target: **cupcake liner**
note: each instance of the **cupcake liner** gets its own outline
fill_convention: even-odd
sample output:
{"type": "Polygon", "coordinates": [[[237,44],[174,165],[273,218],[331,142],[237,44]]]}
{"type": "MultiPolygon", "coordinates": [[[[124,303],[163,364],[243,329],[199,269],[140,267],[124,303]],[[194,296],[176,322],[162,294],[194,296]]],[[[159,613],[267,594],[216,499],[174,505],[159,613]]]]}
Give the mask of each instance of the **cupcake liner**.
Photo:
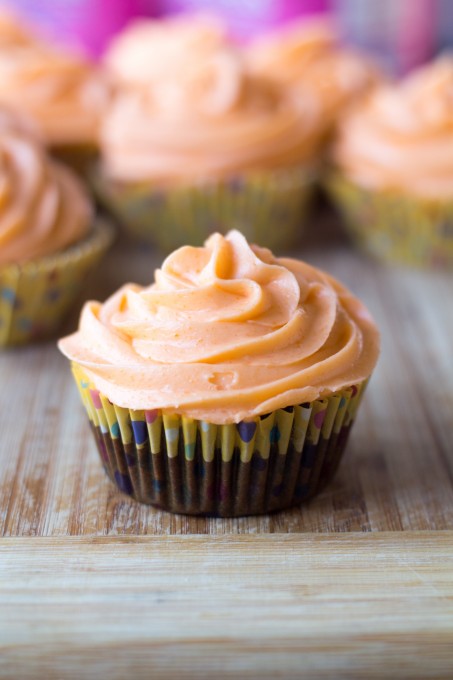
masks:
{"type": "Polygon", "coordinates": [[[112,241],[113,237],[113,228],[103,220],[95,223],[91,234],[83,241],[67,249],[63,252],[21,265],[14,264],[0,265],[0,346],[17,345],[35,341],[52,336],[57,330],[81,290],[89,271],[93,269],[112,241]]]}
{"type": "Polygon", "coordinates": [[[366,385],[366,381],[314,402],[277,410],[269,414],[236,424],[217,425],[159,411],[131,410],[114,405],[92,385],[79,365],[73,364],[73,373],[92,428],[102,462],[109,477],[121,491],[144,503],[177,513],[226,517],[260,514],[284,509],[303,502],[312,497],[330,481],[339,464],[366,385]]]}
{"type": "Polygon", "coordinates": [[[303,228],[303,219],[313,186],[313,178],[307,170],[299,168],[237,177],[228,181],[211,182],[187,187],[177,187],[166,190],[159,190],[147,184],[126,185],[103,178],[99,170],[94,170],[91,177],[92,187],[100,202],[131,232],[142,239],[156,244],[165,251],[170,251],[189,242],[193,245],[201,245],[213,231],[224,233],[233,228],[239,229],[249,241],[271,248],[285,248],[298,240],[303,228]]]}
{"type": "Polygon", "coordinates": [[[417,267],[453,269],[453,202],[437,202],[390,192],[366,190],[336,174],[326,181],[328,190],[344,214],[346,226],[354,241],[363,249],[379,259],[417,267]]]}

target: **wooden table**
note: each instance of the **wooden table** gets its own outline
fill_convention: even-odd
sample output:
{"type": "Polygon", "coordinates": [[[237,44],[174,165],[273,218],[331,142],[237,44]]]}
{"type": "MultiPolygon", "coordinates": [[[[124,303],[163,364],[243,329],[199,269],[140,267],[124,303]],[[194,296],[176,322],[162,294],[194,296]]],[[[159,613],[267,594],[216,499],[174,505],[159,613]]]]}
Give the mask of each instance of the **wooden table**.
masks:
{"type": "MultiPolygon", "coordinates": [[[[103,473],[66,363],[52,343],[0,354],[0,532],[4,537],[0,543],[0,677],[31,678],[279,678],[453,678],[453,276],[382,267],[358,255],[346,242],[334,215],[325,211],[315,216],[316,234],[302,242],[298,254],[336,275],[366,302],[382,329],[383,355],[371,383],[343,465],[335,481],[307,506],[271,516],[221,520],[175,516],[141,505],[118,493],[103,473]]],[[[148,283],[161,255],[123,241],[108,256],[101,276],[89,283],[88,295],[102,299],[127,279],[148,283]]],[[[76,313],[67,328],[76,324],[76,313]]]]}

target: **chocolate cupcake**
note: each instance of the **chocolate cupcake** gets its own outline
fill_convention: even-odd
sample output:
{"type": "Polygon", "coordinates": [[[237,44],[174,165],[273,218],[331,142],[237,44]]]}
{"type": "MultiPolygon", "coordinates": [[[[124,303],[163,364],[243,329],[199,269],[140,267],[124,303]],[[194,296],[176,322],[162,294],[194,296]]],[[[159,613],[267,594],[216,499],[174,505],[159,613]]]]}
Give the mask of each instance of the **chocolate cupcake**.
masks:
{"type": "Polygon", "coordinates": [[[70,360],[106,472],[121,490],[139,500],[175,512],[229,516],[263,513],[282,509],[309,499],[330,481],[340,461],[364,388],[378,358],[379,332],[364,306],[334,279],[307,264],[291,259],[275,258],[269,250],[250,245],[238,231],[226,235],[213,234],[202,248],[184,247],[171,254],[155,274],[155,282],[146,289],[129,283],[104,303],[88,302],[82,312],[78,332],[60,341],[60,349],[70,360]]]}

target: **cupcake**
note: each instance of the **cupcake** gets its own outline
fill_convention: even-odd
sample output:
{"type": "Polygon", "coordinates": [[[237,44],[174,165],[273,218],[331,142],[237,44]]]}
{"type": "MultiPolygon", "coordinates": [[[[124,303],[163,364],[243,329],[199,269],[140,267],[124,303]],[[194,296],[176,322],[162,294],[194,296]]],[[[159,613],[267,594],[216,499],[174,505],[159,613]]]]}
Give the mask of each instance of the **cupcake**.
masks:
{"type": "Polygon", "coordinates": [[[290,26],[261,37],[252,42],[245,51],[245,57],[249,70],[254,74],[270,78],[295,94],[304,95],[307,91],[314,92],[321,103],[320,121],[327,136],[331,133],[339,115],[355,101],[372,88],[382,77],[378,69],[367,56],[353,49],[340,46],[337,36],[332,26],[324,20],[294,22],[290,26]]]}
{"type": "Polygon", "coordinates": [[[77,296],[89,270],[94,267],[111,241],[111,229],[104,224],[95,224],[90,202],[82,186],[70,170],[48,158],[44,149],[17,121],[2,110],[0,116],[0,346],[20,344],[43,338],[54,333],[77,296]]]}
{"type": "Polygon", "coordinates": [[[233,231],[226,236],[214,233],[202,247],[182,247],[169,256],[155,273],[155,282],[147,288],[127,284],[103,304],[88,301],[82,311],[78,332],[59,341],[60,350],[72,363],[73,371],[106,472],[120,490],[140,501],[179,513],[237,516],[280,510],[312,497],[329,482],[338,466],[367,381],[377,361],[379,340],[377,328],[363,304],[335,279],[301,261],[274,257],[270,250],[249,244],[241,233],[233,231]]]}
{"type": "Polygon", "coordinates": [[[241,55],[226,41],[218,29],[209,29],[202,20],[186,19],[149,22],[128,40],[124,39],[106,60],[122,85],[106,116],[101,133],[102,160],[94,179],[100,197],[128,228],[144,238],[157,241],[166,251],[187,242],[199,244],[214,230],[225,231],[232,224],[240,227],[247,236],[268,245],[287,245],[299,236],[303,209],[307,199],[315,166],[319,137],[317,120],[318,106],[314,97],[294,99],[272,82],[247,74],[241,55]],[[145,50],[154,56],[150,67],[143,56],[145,50]]]}
{"type": "Polygon", "coordinates": [[[345,214],[346,224],[357,243],[367,251],[383,260],[417,266],[453,268],[453,57],[445,56],[415,72],[398,84],[382,86],[343,119],[333,157],[335,168],[329,183],[332,194],[345,214]]]}
{"type": "Polygon", "coordinates": [[[128,24],[125,29],[112,39],[105,53],[103,60],[104,67],[114,83],[121,88],[147,88],[153,86],[165,85],[169,76],[176,80],[182,67],[181,59],[209,59],[216,55],[219,49],[228,48],[231,44],[228,38],[225,26],[216,16],[200,14],[186,15],[169,16],[164,20],[136,19],[128,24]]]}
{"type": "Polygon", "coordinates": [[[45,144],[53,154],[80,172],[97,155],[99,126],[109,95],[109,89],[104,75],[88,61],[82,57],[45,44],[38,39],[12,45],[4,44],[0,37],[0,101],[25,113],[35,120],[45,144]]]}
{"type": "Polygon", "coordinates": [[[34,39],[33,32],[25,23],[11,12],[2,8],[0,10],[0,47],[3,48],[11,47],[19,45],[26,45],[35,40],[34,39]]]}

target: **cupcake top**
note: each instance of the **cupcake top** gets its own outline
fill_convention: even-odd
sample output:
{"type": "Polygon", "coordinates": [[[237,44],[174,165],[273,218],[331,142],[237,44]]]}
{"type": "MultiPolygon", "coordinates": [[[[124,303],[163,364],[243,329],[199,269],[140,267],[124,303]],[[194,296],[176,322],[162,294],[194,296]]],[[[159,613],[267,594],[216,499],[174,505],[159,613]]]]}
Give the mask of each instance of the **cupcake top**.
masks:
{"type": "Polygon", "coordinates": [[[199,61],[212,55],[220,48],[229,45],[224,25],[214,16],[193,14],[195,15],[177,15],[163,20],[139,19],[132,22],[112,40],[104,56],[104,63],[113,80],[122,87],[147,87],[151,85],[165,84],[169,77],[177,77],[180,69],[187,67],[187,61],[199,61]]]}
{"type": "Polygon", "coordinates": [[[101,134],[101,145],[104,173],[111,178],[122,181],[151,181],[161,187],[232,177],[244,171],[262,171],[313,163],[319,139],[314,101],[308,99],[299,105],[282,96],[280,92],[264,81],[247,81],[235,56],[226,53],[207,63],[195,74],[188,74],[186,81],[163,97],[154,92],[128,92],[120,95],[106,116],[101,134]]]}
{"type": "Polygon", "coordinates": [[[344,119],[333,158],[339,167],[350,179],[367,188],[375,190],[394,190],[431,199],[453,199],[453,56],[446,56],[435,61],[410,75],[399,84],[379,88],[344,119]]]}
{"type": "MultiPolygon", "coordinates": [[[[143,49],[149,52],[149,69],[138,71],[140,84],[121,90],[106,116],[101,134],[104,172],[111,178],[123,181],[152,181],[159,186],[174,185],[234,176],[244,171],[258,171],[298,165],[313,161],[319,140],[318,106],[314,96],[296,98],[265,78],[250,75],[239,52],[226,42],[220,30],[198,21],[170,20],[145,24],[146,44],[143,49]]],[[[130,60],[121,61],[119,56],[128,57],[128,40],[110,56],[110,62],[123,64],[123,79],[131,82],[132,65],[140,60],[139,41],[143,38],[139,29],[139,37],[132,44],[130,60]]]]}
{"type": "Polygon", "coordinates": [[[160,409],[219,424],[236,422],[281,408],[313,400],[364,380],[371,374],[378,357],[379,337],[375,324],[363,304],[332,277],[300,261],[274,257],[269,250],[249,244],[239,232],[233,230],[226,237],[214,233],[201,248],[184,247],[174,252],[155,273],[155,282],[146,288],[131,284],[126,285],[104,303],[88,302],[83,309],[78,332],[60,341],[60,350],[71,360],[82,366],[92,383],[116,405],[133,409],[160,409]]]}
{"type": "Polygon", "coordinates": [[[2,8],[0,11],[0,47],[9,47],[17,45],[27,45],[35,40],[31,29],[22,21],[12,13],[2,8]]]}
{"type": "Polygon", "coordinates": [[[78,180],[69,170],[48,158],[44,149],[28,135],[5,123],[0,114],[0,266],[15,263],[22,264],[62,250],[85,236],[89,229],[91,218],[91,206],[87,194],[78,180]]]}
{"type": "Polygon", "coordinates": [[[0,39],[0,101],[8,104],[30,115],[36,120],[45,141],[49,145],[84,143],[92,144],[97,142],[100,120],[108,100],[108,88],[104,78],[89,62],[78,56],[56,49],[52,49],[37,41],[10,47],[2,45],[0,39]]]}
{"type": "Polygon", "coordinates": [[[2,104],[0,106],[0,132],[7,130],[17,132],[29,137],[39,143],[42,141],[37,124],[33,119],[27,115],[2,104]]]}
{"type": "Polygon", "coordinates": [[[260,38],[254,41],[245,52],[248,66],[252,73],[266,76],[299,93],[309,90],[315,93],[322,104],[322,110],[325,124],[330,125],[341,110],[353,100],[364,93],[379,80],[378,69],[363,54],[339,46],[337,37],[331,25],[323,20],[293,23],[290,27],[260,38]]]}

